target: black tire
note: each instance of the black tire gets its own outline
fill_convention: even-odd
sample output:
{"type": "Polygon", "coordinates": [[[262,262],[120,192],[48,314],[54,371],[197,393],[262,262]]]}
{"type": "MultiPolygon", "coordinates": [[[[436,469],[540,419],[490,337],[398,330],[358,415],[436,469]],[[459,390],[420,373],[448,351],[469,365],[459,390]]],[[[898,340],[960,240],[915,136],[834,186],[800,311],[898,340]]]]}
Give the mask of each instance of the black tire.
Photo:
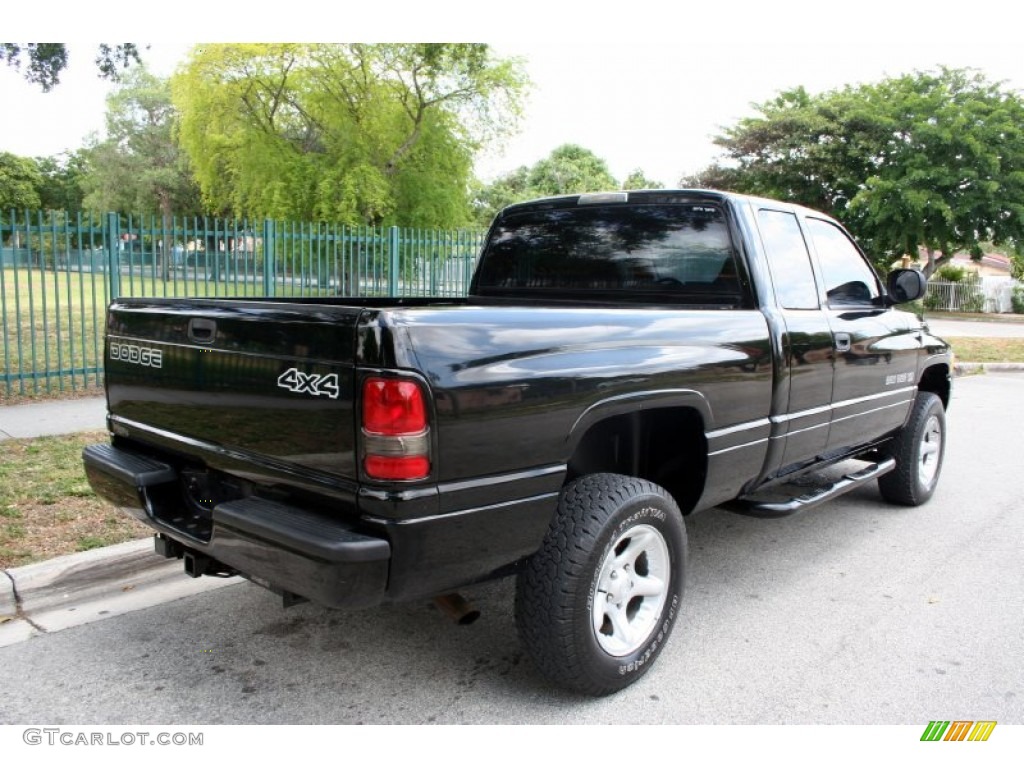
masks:
{"type": "Polygon", "coordinates": [[[927,392],[919,392],[916,398],[907,422],[896,435],[887,450],[888,456],[896,460],[896,469],[879,478],[878,483],[881,494],[889,502],[906,506],[917,506],[925,503],[931,498],[937,485],[943,461],[946,431],[944,407],[938,395],[927,392]]]}
{"type": "Polygon", "coordinates": [[[595,474],[576,479],[564,489],[554,518],[540,550],[529,559],[517,578],[515,616],[520,638],[537,667],[550,680],[569,689],[593,695],[606,695],[631,685],[646,672],[663,649],[680,610],[687,556],[685,529],[679,508],[667,491],[648,481],[614,474],[595,474]]]}

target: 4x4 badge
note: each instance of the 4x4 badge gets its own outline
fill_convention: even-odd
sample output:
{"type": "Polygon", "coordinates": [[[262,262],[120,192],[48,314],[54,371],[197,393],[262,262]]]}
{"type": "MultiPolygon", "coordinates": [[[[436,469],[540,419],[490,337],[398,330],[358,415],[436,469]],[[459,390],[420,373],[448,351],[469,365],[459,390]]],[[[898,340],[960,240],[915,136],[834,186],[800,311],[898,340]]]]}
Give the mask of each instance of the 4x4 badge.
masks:
{"type": "Polygon", "coordinates": [[[298,394],[309,394],[315,396],[326,396],[336,400],[340,393],[338,373],[322,374],[304,373],[293,367],[287,370],[278,377],[277,382],[278,386],[298,394]]]}

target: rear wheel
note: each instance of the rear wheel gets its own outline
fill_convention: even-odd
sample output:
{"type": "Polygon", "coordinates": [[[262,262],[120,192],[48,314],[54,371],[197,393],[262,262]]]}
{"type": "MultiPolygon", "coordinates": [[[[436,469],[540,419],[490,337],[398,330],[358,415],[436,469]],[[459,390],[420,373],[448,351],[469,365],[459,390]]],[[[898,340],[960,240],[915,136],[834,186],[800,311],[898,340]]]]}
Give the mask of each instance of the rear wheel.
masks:
{"type": "Polygon", "coordinates": [[[687,543],[681,513],[671,496],[660,487],[645,480],[610,474],[584,476],[565,487],[554,519],[541,549],[530,559],[518,577],[516,597],[516,623],[524,645],[543,675],[560,685],[589,694],[604,695],[625,688],[644,674],[664,647],[678,613],[683,590],[687,543]]]}
{"type": "Polygon", "coordinates": [[[889,449],[889,455],[896,460],[896,469],[878,479],[878,484],[883,497],[890,502],[907,506],[919,506],[930,499],[937,485],[943,461],[945,442],[945,416],[942,401],[934,393],[920,392],[917,396],[908,421],[894,439],[889,449]]]}

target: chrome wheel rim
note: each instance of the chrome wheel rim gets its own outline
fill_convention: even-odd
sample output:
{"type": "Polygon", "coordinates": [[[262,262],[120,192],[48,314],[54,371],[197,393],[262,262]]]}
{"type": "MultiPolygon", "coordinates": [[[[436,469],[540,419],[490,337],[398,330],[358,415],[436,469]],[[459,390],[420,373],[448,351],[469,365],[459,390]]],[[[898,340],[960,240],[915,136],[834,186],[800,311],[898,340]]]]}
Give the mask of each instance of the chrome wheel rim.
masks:
{"type": "Polygon", "coordinates": [[[938,473],[942,444],[942,430],[938,417],[933,415],[926,423],[918,451],[918,478],[921,485],[925,488],[930,488],[938,473]]]}
{"type": "Polygon", "coordinates": [[[668,545],[660,531],[648,525],[637,525],[624,532],[609,550],[600,568],[593,604],[592,618],[595,637],[602,650],[613,656],[625,656],[639,649],[651,635],[661,618],[669,587],[671,565],[668,545]]]}

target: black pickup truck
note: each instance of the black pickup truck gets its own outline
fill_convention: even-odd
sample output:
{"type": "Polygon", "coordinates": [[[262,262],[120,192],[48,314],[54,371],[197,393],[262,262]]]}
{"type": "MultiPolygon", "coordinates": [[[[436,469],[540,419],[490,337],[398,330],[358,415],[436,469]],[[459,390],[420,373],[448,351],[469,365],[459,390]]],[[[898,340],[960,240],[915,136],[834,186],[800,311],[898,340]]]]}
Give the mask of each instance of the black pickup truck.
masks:
{"type": "Polygon", "coordinates": [[[515,617],[522,641],[541,672],[560,684],[594,695],[619,690],[643,674],[662,650],[680,610],[687,563],[684,516],[719,505],[766,517],[796,513],[876,478],[882,498],[915,506],[932,496],[941,468],[951,381],[951,350],[913,314],[893,307],[921,297],[926,282],[916,270],[895,270],[883,285],[851,237],[828,216],[786,203],[700,189],[575,195],[516,204],[500,213],[490,229],[467,299],[118,299],[108,308],[106,377],[111,443],[86,448],[84,464],[95,491],[154,528],[158,553],[182,559],[190,576],[240,574],[285,596],[345,609],[443,595],[482,580],[516,573],[515,617]],[[834,476],[818,488],[799,482],[828,468],[834,476]]]}

